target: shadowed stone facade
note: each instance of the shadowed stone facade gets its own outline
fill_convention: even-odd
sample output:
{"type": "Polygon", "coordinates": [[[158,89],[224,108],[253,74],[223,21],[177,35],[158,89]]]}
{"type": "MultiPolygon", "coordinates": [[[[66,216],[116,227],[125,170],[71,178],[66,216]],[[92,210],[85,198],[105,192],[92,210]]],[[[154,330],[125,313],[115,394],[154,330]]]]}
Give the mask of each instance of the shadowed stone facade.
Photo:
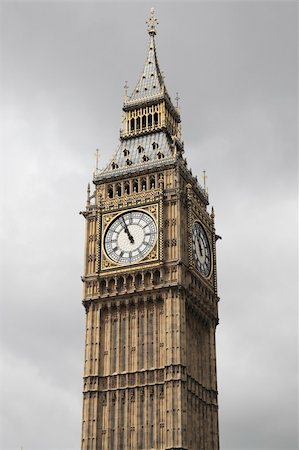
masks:
{"type": "Polygon", "coordinates": [[[93,181],[95,188],[92,193],[88,186],[86,209],[82,213],[86,220],[86,243],[83,305],[86,311],[86,333],[83,402],[82,450],[147,450],[152,449],[219,450],[215,337],[215,331],[218,321],[214,211],[208,212],[208,195],[188,168],[181,139],[179,109],[172,104],[159,68],[155,44],[156,20],[152,9],[148,23],[149,47],[144,69],[135,89],[124,101],[120,145],[106,168],[95,172],[93,181]]]}

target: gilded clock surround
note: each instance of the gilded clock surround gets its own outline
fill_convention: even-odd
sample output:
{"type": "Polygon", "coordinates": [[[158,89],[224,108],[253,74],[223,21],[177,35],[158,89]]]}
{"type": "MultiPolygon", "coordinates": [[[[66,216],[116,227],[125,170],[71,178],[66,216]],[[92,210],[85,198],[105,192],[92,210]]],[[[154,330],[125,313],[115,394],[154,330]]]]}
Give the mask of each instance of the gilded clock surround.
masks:
{"type": "Polygon", "coordinates": [[[209,211],[208,195],[187,166],[181,134],[179,106],[174,106],[167,91],[158,63],[155,40],[157,22],[152,9],[148,23],[149,47],[144,69],[134,91],[124,99],[122,129],[118,148],[105,168],[95,170],[93,179],[94,191],[88,185],[86,208],[82,213],[86,220],[86,236],[83,302],[86,313],[86,329],[83,390],[82,450],[219,450],[215,332],[218,321],[218,297],[217,290],[215,216],[213,208],[209,211]],[[106,254],[104,248],[104,238],[108,225],[125,211],[142,210],[154,218],[157,229],[157,239],[154,247],[146,257],[137,263],[125,265],[113,262],[106,254]],[[205,278],[195,269],[192,248],[192,225],[198,221],[206,232],[211,252],[211,273],[205,278]]]}
{"type": "Polygon", "coordinates": [[[137,264],[140,266],[141,265],[158,261],[159,259],[159,240],[163,239],[163,235],[161,236],[159,225],[159,204],[154,204],[150,205],[146,205],[138,208],[134,207],[130,209],[124,209],[117,212],[111,213],[110,212],[102,214],[102,225],[101,248],[100,254],[101,268],[102,271],[109,269],[113,269],[122,268],[129,264],[123,263],[117,263],[110,259],[106,252],[104,242],[105,236],[108,228],[113,221],[123,214],[127,212],[134,211],[141,211],[146,213],[151,216],[155,223],[157,231],[157,238],[154,246],[148,254],[143,258],[140,261],[130,264],[131,267],[137,264]]]}

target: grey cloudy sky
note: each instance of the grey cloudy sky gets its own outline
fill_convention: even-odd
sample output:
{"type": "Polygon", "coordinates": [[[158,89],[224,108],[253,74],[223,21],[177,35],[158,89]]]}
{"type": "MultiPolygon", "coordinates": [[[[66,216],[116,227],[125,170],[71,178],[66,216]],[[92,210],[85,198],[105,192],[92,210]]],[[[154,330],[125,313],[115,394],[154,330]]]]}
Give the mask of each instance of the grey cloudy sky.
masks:
{"type": "Polygon", "coordinates": [[[63,450],[80,448],[84,327],[85,313],[81,304],[82,288],[80,277],[83,271],[84,219],[77,213],[84,208],[87,182],[91,180],[95,148],[101,148],[101,165],[105,164],[118,144],[124,80],[133,88],[143,67],[147,48],[146,18],[150,7],[155,5],[159,22],[157,39],[158,57],[172,98],[179,92],[186,157],[195,175],[207,169],[210,201],[215,207],[217,231],[223,239],[217,243],[220,303],[220,323],[217,333],[221,450],[296,450],[297,356],[297,90],[297,2],[127,2],[11,2],[1,3],[1,191],[1,299],[1,449],[63,450]]]}

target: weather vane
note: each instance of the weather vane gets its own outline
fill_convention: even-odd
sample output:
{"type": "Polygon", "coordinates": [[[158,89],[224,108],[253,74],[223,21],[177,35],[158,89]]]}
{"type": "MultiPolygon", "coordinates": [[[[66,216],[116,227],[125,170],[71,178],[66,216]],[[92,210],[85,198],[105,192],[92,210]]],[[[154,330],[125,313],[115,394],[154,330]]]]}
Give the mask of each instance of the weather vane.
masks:
{"type": "Polygon", "coordinates": [[[148,33],[151,35],[155,35],[156,33],[156,24],[158,24],[157,20],[155,16],[155,11],[153,7],[150,10],[150,14],[149,18],[147,22],[148,26],[148,33]]]}
{"type": "Polygon", "coordinates": [[[178,103],[180,99],[178,95],[178,92],[176,92],[176,98],[175,96],[176,104],[177,109],[179,107],[179,103],[178,103]]]}

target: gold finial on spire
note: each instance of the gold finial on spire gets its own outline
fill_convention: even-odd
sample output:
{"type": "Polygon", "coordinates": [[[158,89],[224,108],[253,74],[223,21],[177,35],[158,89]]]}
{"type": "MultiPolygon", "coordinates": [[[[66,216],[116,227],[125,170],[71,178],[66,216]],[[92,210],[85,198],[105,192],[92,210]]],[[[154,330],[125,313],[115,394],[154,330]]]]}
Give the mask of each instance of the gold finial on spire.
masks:
{"type": "Polygon", "coordinates": [[[155,16],[155,9],[152,7],[150,10],[150,14],[149,18],[147,22],[148,26],[148,33],[151,35],[155,35],[156,33],[156,24],[158,24],[157,20],[155,16]]]}

